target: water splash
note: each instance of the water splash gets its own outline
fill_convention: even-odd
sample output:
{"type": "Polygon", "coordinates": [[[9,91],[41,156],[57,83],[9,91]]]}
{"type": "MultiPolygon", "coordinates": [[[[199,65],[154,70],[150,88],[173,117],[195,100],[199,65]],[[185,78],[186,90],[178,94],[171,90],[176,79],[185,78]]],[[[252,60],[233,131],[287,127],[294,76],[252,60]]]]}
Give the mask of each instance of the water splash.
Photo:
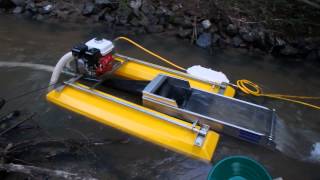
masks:
{"type": "Polygon", "coordinates": [[[30,68],[32,69],[45,71],[49,72],[53,72],[54,66],[47,65],[41,64],[32,63],[24,62],[12,62],[0,61],[0,67],[19,67],[30,68]]]}
{"type": "Polygon", "coordinates": [[[276,149],[288,156],[297,159],[305,161],[309,161],[317,163],[320,163],[320,142],[316,142],[319,140],[314,137],[320,137],[316,132],[303,130],[301,129],[291,128],[285,124],[283,120],[279,119],[275,122],[277,122],[275,131],[275,135],[276,149]]]}

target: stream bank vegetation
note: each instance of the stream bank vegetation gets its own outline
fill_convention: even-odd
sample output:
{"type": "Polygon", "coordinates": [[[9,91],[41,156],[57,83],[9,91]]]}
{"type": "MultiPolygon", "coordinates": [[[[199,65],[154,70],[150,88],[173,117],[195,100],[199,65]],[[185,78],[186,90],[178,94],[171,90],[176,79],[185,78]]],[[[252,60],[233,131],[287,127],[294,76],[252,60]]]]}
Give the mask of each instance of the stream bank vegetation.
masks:
{"type": "Polygon", "coordinates": [[[116,34],[127,35],[132,35],[150,33],[163,33],[182,38],[187,40],[195,44],[200,47],[210,49],[217,47],[222,48],[230,47],[239,48],[244,48],[250,50],[258,49],[275,56],[288,57],[289,60],[314,60],[319,61],[320,57],[320,40],[319,35],[320,31],[320,4],[319,0],[244,0],[240,1],[232,0],[83,0],[81,1],[75,0],[0,0],[1,13],[10,13],[21,16],[26,16],[40,21],[51,22],[61,22],[65,21],[79,23],[95,23],[104,24],[116,34]]]}

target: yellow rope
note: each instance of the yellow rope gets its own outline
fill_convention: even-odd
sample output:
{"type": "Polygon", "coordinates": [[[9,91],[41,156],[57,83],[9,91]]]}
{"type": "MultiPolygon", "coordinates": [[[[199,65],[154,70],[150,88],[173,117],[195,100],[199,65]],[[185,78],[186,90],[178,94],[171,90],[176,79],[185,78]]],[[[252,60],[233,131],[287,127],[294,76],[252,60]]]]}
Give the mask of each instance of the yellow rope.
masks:
{"type": "Polygon", "coordinates": [[[145,52],[151,55],[168,64],[180,70],[185,71],[186,71],[186,69],[182,67],[175,64],[169,60],[164,58],[157,54],[147,49],[130,39],[125,37],[120,36],[115,39],[115,41],[120,40],[124,40],[128,42],[145,52]]]}
{"type": "MultiPolygon", "coordinates": [[[[250,94],[256,96],[262,96],[272,98],[279,99],[295,103],[300,104],[320,110],[320,106],[318,106],[298,100],[294,100],[297,99],[308,99],[313,100],[320,99],[320,97],[300,96],[285,95],[277,94],[268,94],[262,93],[262,89],[256,84],[248,80],[242,79],[244,80],[238,80],[237,83],[237,87],[242,91],[247,94],[250,94]]],[[[170,65],[180,70],[185,71],[186,71],[186,69],[176,64],[169,60],[164,58],[157,54],[147,49],[130,39],[125,37],[119,37],[115,38],[115,41],[120,40],[124,40],[128,42],[147,53],[170,65]]]]}
{"type": "Polygon", "coordinates": [[[263,93],[261,88],[256,84],[248,80],[242,79],[244,80],[238,80],[237,83],[237,87],[242,91],[247,94],[250,94],[256,96],[261,96],[268,97],[272,98],[279,99],[295,103],[304,105],[310,107],[320,110],[320,106],[318,106],[308,103],[298,100],[294,100],[297,99],[314,99],[312,100],[320,99],[320,97],[302,96],[283,95],[279,94],[267,94],[263,93]]]}

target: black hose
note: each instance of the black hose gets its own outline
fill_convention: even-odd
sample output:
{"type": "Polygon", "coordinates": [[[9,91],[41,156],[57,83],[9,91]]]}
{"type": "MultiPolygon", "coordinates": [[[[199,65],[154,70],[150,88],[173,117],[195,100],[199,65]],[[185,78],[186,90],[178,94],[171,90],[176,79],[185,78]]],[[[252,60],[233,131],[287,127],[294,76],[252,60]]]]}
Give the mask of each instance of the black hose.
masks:
{"type": "Polygon", "coordinates": [[[111,87],[115,89],[133,94],[140,95],[141,97],[142,93],[142,92],[149,82],[149,81],[130,80],[123,79],[108,79],[101,84],[106,87],[111,87]]]}

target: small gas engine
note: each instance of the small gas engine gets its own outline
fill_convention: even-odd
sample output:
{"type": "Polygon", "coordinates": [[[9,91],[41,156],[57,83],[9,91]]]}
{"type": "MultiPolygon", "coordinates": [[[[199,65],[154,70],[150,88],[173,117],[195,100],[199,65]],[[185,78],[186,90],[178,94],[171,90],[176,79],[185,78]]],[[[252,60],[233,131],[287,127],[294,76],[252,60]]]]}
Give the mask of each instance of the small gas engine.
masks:
{"type": "Polygon", "coordinates": [[[73,47],[72,49],[72,53],[75,58],[75,64],[76,72],[79,73],[92,77],[99,77],[106,73],[111,71],[113,67],[113,60],[114,60],[112,55],[113,53],[114,46],[112,42],[108,40],[99,38],[94,38],[84,44],[79,44],[73,47]]]}

